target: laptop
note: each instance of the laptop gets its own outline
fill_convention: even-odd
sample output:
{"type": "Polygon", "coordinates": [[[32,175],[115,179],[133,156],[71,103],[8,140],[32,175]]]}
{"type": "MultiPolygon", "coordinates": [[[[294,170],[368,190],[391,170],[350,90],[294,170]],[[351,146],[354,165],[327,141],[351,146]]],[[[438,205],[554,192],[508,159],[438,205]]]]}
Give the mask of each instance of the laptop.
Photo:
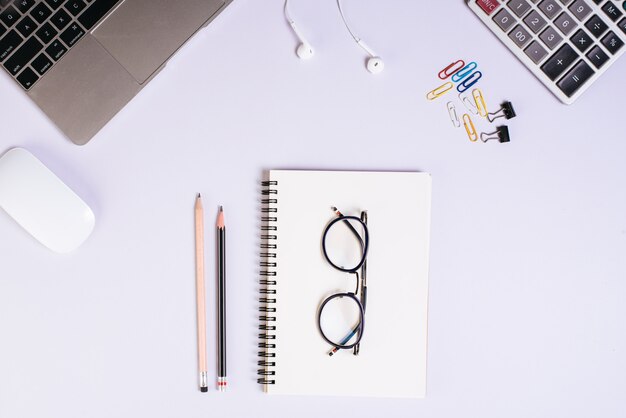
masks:
{"type": "Polygon", "coordinates": [[[233,0],[0,0],[0,64],[6,72],[61,130],[74,144],[83,145],[89,141],[148,83],[155,77],[177,50],[199,30],[212,21],[233,0]]]}

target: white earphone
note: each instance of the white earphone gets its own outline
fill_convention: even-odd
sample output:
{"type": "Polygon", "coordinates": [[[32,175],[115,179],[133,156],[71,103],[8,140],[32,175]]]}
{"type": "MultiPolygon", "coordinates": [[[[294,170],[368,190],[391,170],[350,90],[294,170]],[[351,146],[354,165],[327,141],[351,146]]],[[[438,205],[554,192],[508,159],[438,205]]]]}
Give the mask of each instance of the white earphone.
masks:
{"type": "Polygon", "coordinates": [[[378,74],[382,72],[384,68],[384,63],[381,57],[374,53],[372,49],[367,46],[364,41],[353,33],[348,24],[345,17],[341,4],[340,0],[337,0],[337,4],[341,17],[346,28],[354,40],[370,57],[366,62],[366,67],[369,72],[373,74],[378,74]]]}
{"type": "MultiPolygon", "coordinates": [[[[373,74],[377,74],[382,72],[385,66],[383,60],[368,47],[363,40],[354,34],[350,28],[345,18],[340,0],[337,0],[337,5],[343,22],[351,36],[354,40],[369,56],[366,62],[366,67],[369,72],[373,74]]],[[[288,8],[288,4],[289,0],[285,0],[284,9],[284,14],[287,21],[291,27],[294,33],[301,43],[297,47],[296,52],[297,56],[302,59],[310,59],[314,54],[314,50],[298,30],[294,20],[290,16],[288,8]]]]}
{"type": "Polygon", "coordinates": [[[297,28],[295,21],[291,17],[288,10],[288,1],[290,0],[285,0],[284,11],[285,17],[287,20],[297,38],[301,41],[296,50],[297,56],[302,59],[310,59],[314,54],[314,50],[312,47],[301,34],[297,28]]]}

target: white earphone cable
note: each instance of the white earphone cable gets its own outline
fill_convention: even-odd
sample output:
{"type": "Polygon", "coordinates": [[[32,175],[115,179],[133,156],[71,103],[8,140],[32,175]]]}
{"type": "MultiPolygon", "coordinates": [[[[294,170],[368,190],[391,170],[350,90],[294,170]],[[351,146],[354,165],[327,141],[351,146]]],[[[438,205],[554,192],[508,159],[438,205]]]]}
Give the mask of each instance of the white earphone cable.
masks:
{"type": "Polygon", "coordinates": [[[355,34],[351,29],[345,17],[341,3],[341,0],[337,0],[337,5],[343,22],[346,28],[351,36],[358,45],[372,57],[375,57],[376,55],[362,40],[362,39],[355,34]]]}

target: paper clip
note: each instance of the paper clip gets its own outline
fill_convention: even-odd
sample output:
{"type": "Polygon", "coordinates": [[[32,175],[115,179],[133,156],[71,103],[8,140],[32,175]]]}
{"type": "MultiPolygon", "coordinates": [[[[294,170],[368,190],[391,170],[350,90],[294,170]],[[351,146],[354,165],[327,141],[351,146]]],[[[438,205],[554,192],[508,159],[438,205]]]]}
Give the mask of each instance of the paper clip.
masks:
{"type": "Polygon", "coordinates": [[[454,87],[454,84],[450,82],[447,82],[433,90],[427,94],[427,99],[429,100],[433,100],[441,96],[447,92],[454,87]]]}
{"type": "Polygon", "coordinates": [[[497,119],[503,117],[508,120],[513,118],[517,115],[514,109],[511,102],[506,101],[502,103],[501,108],[497,111],[493,113],[488,113],[487,117],[490,123],[497,119]]]}
{"type": "Polygon", "coordinates": [[[438,75],[440,79],[444,80],[456,73],[465,66],[465,62],[463,60],[459,60],[457,61],[452,63],[440,71],[438,75]]]}
{"type": "Polygon", "coordinates": [[[481,90],[477,88],[472,91],[472,95],[475,101],[478,111],[479,115],[484,116],[482,117],[487,117],[488,113],[487,106],[486,104],[481,90]]]}
{"type": "Polygon", "coordinates": [[[491,133],[481,133],[480,137],[481,141],[485,142],[485,143],[491,140],[497,140],[501,143],[505,143],[510,142],[510,139],[508,127],[505,125],[501,126],[498,126],[496,131],[491,133]]]}
{"type": "Polygon", "coordinates": [[[479,137],[472,120],[470,116],[468,114],[464,114],[462,118],[463,118],[464,126],[470,141],[475,142],[477,141],[479,137]]]}
{"type": "Polygon", "coordinates": [[[474,71],[477,67],[477,63],[475,62],[471,62],[462,68],[452,76],[452,81],[455,82],[460,82],[474,72],[474,71]]]}
{"type": "Polygon", "coordinates": [[[470,101],[468,97],[464,96],[462,95],[464,94],[459,94],[459,98],[466,108],[473,114],[477,115],[478,111],[475,105],[470,101]]]}
{"type": "Polygon", "coordinates": [[[482,73],[479,71],[475,71],[472,75],[467,78],[457,86],[457,90],[460,94],[464,92],[470,88],[479,81],[482,77],[482,73]]]}
{"type": "Polygon", "coordinates": [[[456,110],[455,106],[453,102],[448,102],[447,105],[448,111],[450,118],[450,119],[455,127],[460,127],[460,123],[456,110]]]}

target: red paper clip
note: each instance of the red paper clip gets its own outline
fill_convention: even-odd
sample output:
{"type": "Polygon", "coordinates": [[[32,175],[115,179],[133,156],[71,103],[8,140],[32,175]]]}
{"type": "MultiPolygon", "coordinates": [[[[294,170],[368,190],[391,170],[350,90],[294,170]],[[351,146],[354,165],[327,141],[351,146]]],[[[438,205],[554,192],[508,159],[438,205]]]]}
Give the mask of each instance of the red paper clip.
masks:
{"type": "Polygon", "coordinates": [[[444,69],[440,71],[438,75],[440,79],[444,80],[451,76],[457,72],[461,69],[465,67],[465,63],[463,60],[459,60],[455,62],[454,62],[446,67],[444,69]]]}

